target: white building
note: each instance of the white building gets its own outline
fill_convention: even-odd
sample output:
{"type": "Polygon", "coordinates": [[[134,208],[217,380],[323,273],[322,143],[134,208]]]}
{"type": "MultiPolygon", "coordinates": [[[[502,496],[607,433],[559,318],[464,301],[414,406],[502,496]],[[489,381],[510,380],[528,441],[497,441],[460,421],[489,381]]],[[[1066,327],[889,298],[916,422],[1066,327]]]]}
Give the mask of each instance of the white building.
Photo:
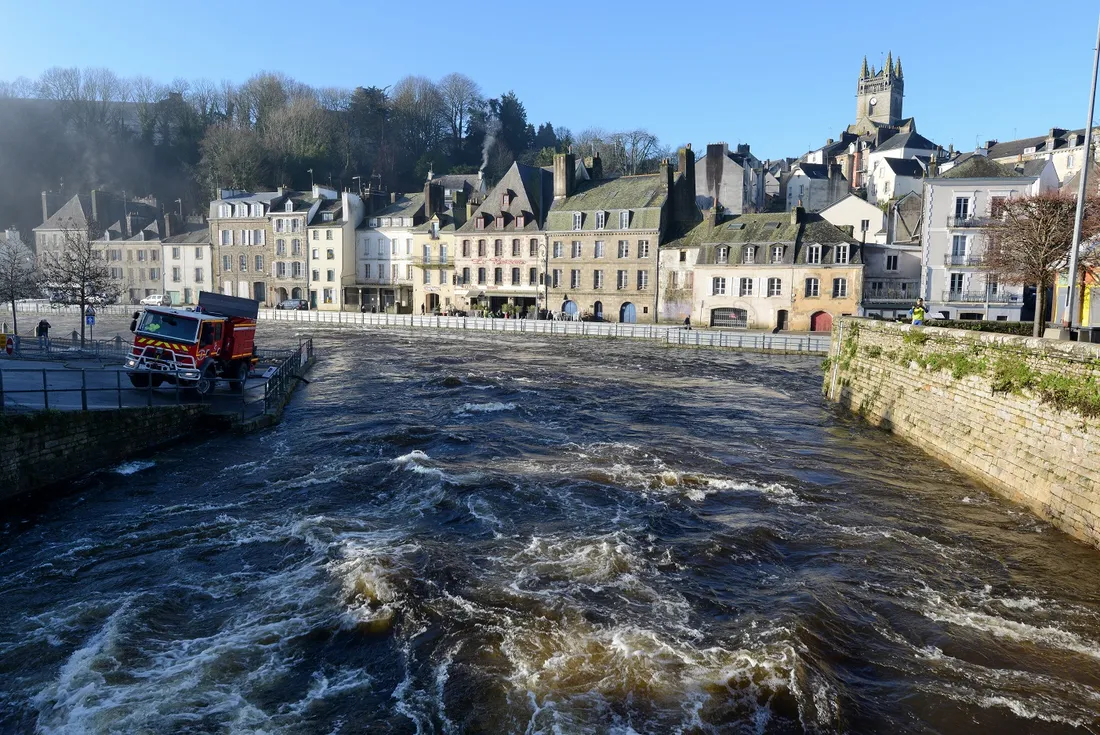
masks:
{"type": "Polygon", "coordinates": [[[920,239],[921,230],[922,198],[920,194],[910,193],[890,203],[886,217],[886,243],[867,244],[864,255],[864,276],[863,299],[860,311],[862,315],[890,319],[905,316],[919,297],[922,266],[920,239]]]}
{"type": "MultiPolygon", "coordinates": [[[[1019,161],[1040,160],[1051,159],[1060,182],[1065,182],[1081,170],[1084,162],[1084,129],[1070,131],[1059,128],[1051,128],[1047,135],[1003,142],[987,141],[988,156],[993,160],[1002,163],[1013,164],[1019,161]]],[[[1094,146],[1100,134],[1100,128],[1094,128],[1092,139],[1094,146]]]]}
{"type": "Polygon", "coordinates": [[[350,300],[365,305],[367,311],[411,313],[413,300],[414,240],[413,228],[422,222],[424,193],[418,192],[407,194],[392,194],[388,205],[368,215],[355,234],[355,273],[345,272],[344,287],[346,292],[355,291],[350,300]]]}
{"type": "Polygon", "coordinates": [[[997,163],[984,156],[975,155],[940,176],[926,179],[923,196],[921,293],[934,317],[961,319],[982,319],[1017,321],[1031,319],[1026,310],[1035,308],[1030,298],[1025,301],[1025,287],[999,283],[995,275],[983,270],[983,256],[986,244],[982,226],[992,217],[996,217],[1004,201],[1012,197],[1035,194],[1058,187],[1058,178],[1051,160],[1031,160],[1013,166],[997,163]]]}
{"type": "Polygon", "coordinates": [[[934,143],[915,132],[902,132],[891,137],[868,153],[866,164],[867,174],[865,182],[868,201],[874,204],[901,196],[912,191],[920,191],[924,171],[922,162],[941,152],[934,143]]]}
{"type": "Polygon", "coordinates": [[[842,175],[840,166],[836,164],[819,164],[800,162],[793,167],[787,183],[786,211],[792,211],[800,206],[807,212],[820,212],[843,198],[850,192],[849,181],[842,175]]]}
{"type": "MultiPolygon", "coordinates": [[[[197,303],[199,291],[214,291],[212,267],[212,248],[209,238],[209,228],[204,224],[190,224],[184,226],[183,231],[176,234],[171,234],[162,241],[162,259],[164,274],[164,293],[170,297],[173,305],[193,305],[197,303]]],[[[167,221],[169,232],[174,232],[167,221]]]]}
{"type": "MultiPolygon", "coordinates": [[[[311,275],[309,288],[311,305],[320,310],[339,311],[345,308],[345,292],[342,284],[355,277],[356,228],[363,221],[364,205],[359,196],[345,191],[339,198],[325,198],[311,215],[307,228],[307,237],[311,275]]],[[[359,301],[355,300],[353,305],[358,306],[359,301]]]]}
{"type": "Polygon", "coordinates": [[[830,223],[842,229],[850,228],[849,235],[863,243],[875,243],[884,244],[886,240],[885,214],[879,207],[853,194],[849,194],[839,201],[821,211],[821,216],[830,223]]]}

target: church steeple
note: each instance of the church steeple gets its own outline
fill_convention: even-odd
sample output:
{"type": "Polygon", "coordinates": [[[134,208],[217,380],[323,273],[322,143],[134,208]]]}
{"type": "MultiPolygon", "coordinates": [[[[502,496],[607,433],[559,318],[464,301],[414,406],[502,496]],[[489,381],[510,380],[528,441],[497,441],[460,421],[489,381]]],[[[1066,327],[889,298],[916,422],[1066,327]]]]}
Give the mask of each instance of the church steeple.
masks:
{"type": "Polygon", "coordinates": [[[903,76],[900,54],[896,62],[895,69],[895,76],[900,79],[903,76]]]}
{"type": "Polygon", "coordinates": [[[893,62],[892,51],[889,51],[888,54],[885,68],[886,76],[888,77],[893,74],[893,62]]]}
{"type": "Polygon", "coordinates": [[[860,74],[860,78],[863,79],[869,78],[870,74],[866,55],[865,57],[864,55],[860,74]]]}

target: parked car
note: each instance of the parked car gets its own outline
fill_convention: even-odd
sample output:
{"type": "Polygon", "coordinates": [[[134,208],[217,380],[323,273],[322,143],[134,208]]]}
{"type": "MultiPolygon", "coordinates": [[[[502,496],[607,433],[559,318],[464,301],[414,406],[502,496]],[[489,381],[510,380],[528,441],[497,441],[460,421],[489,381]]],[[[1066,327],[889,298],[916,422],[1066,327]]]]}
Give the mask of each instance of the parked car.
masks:
{"type": "Polygon", "coordinates": [[[156,294],[154,295],[150,295],[140,300],[140,305],[155,306],[171,306],[171,300],[170,296],[162,294],[156,294]]]}
{"type": "Polygon", "coordinates": [[[309,310],[309,305],[307,301],[303,299],[287,299],[277,304],[275,308],[285,310],[309,310]]]}

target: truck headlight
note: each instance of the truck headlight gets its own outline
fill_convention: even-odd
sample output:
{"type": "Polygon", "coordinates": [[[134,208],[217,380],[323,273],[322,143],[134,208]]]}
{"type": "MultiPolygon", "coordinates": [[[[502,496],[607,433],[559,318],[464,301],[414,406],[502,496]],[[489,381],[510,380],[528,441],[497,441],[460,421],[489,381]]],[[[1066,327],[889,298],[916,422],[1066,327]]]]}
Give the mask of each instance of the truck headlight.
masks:
{"type": "Polygon", "coordinates": [[[128,358],[125,362],[126,367],[135,367],[137,363],[136,362],[133,358],[128,358]]]}

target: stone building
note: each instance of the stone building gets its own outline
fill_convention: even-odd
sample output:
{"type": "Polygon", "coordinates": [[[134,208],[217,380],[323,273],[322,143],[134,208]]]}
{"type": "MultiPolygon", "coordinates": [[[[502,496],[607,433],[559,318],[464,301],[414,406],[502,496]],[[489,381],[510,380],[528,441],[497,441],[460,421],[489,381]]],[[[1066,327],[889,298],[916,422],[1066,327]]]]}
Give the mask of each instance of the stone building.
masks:
{"type": "Polygon", "coordinates": [[[691,320],[695,323],[715,327],[760,328],[800,331],[830,331],[834,317],[857,314],[861,294],[863,261],[861,244],[817,214],[798,208],[791,212],[727,217],[711,209],[702,222],[667,244],[668,251],[697,250],[691,320]]]}
{"type": "Polygon", "coordinates": [[[414,236],[412,262],[412,312],[421,314],[448,313],[467,309],[469,305],[466,293],[469,287],[461,282],[457,265],[458,231],[468,222],[480,200],[476,192],[472,195],[466,190],[455,190],[450,207],[446,207],[441,186],[434,179],[425,186],[421,216],[411,231],[414,236]],[[475,201],[467,201],[467,196],[473,196],[475,201]]]}
{"type": "Polygon", "coordinates": [[[1025,161],[1011,166],[995,162],[983,155],[974,155],[942,174],[926,179],[923,192],[921,293],[933,315],[945,318],[1026,321],[1034,317],[1034,290],[1002,283],[982,266],[986,242],[983,228],[990,218],[997,216],[1004,201],[1011,197],[1038,193],[1057,188],[1058,180],[1053,163],[1047,159],[1025,161]]]}
{"type": "Polygon", "coordinates": [[[868,243],[864,249],[864,278],[862,315],[890,319],[906,315],[919,295],[921,275],[921,248],[920,243],[922,199],[920,194],[910,193],[890,203],[886,216],[886,237],[883,243],[868,243]]]}
{"type": "Polygon", "coordinates": [[[212,249],[209,226],[202,222],[185,222],[177,226],[173,216],[165,215],[165,238],[161,241],[164,276],[164,293],[169,296],[174,305],[195,305],[200,291],[210,291],[214,289],[212,266],[212,249]]]}
{"type": "Polygon", "coordinates": [[[739,144],[732,154],[727,143],[708,144],[705,156],[699,159],[695,164],[696,200],[699,207],[704,210],[712,208],[715,200],[721,201],[727,213],[734,214],[762,212],[765,208],[767,194],[777,195],[779,186],[776,176],[771,177],[770,189],[764,164],[751,153],[749,144],[739,144]]]}

